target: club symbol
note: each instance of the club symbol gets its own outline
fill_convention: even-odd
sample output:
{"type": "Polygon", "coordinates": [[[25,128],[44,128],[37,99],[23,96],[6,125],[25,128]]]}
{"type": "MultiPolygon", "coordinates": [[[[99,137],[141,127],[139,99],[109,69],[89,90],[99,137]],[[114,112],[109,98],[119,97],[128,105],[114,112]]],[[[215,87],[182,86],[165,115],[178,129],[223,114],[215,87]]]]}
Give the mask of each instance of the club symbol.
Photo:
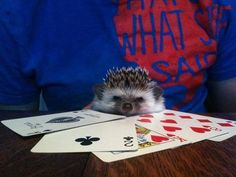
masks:
{"type": "Polygon", "coordinates": [[[90,145],[94,142],[92,141],[98,141],[101,139],[97,137],[86,136],[86,138],[79,138],[74,141],[78,142],[82,142],[79,144],[83,145],[88,146],[86,145],[90,145]]]}

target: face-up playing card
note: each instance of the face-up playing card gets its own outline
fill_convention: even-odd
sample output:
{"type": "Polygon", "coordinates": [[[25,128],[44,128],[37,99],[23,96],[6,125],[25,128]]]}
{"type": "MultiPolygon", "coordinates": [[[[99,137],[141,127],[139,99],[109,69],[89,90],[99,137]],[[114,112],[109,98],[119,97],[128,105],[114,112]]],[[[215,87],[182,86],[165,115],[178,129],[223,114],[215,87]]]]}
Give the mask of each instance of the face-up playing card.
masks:
{"type": "Polygon", "coordinates": [[[97,157],[106,162],[110,162],[120,160],[145,154],[162,150],[168,149],[186,144],[208,139],[219,141],[229,137],[235,135],[235,131],[236,121],[233,121],[194,114],[187,113],[169,110],[164,110],[163,112],[151,114],[147,114],[134,117],[136,121],[136,127],[138,139],[139,147],[138,151],[134,152],[93,152],[97,157]]]}
{"type": "Polygon", "coordinates": [[[30,136],[38,134],[42,134],[61,130],[77,127],[92,124],[108,121],[118,119],[124,118],[124,116],[109,114],[98,112],[93,110],[85,109],[83,110],[68,112],[53,114],[38,116],[22,118],[6,120],[1,121],[3,124],[13,131],[17,133],[22,136],[30,136]]]}
{"type": "Polygon", "coordinates": [[[186,120],[186,122],[191,123],[192,120],[196,121],[201,124],[204,128],[207,128],[214,131],[218,132],[222,132],[222,134],[208,138],[209,140],[218,141],[222,141],[236,135],[236,129],[235,131],[236,125],[236,121],[227,120],[214,117],[200,115],[188,113],[185,113],[176,111],[172,111],[165,114],[172,116],[170,115],[172,114],[176,115],[179,117],[186,120]]]}
{"type": "Polygon", "coordinates": [[[183,138],[175,136],[168,136],[164,134],[159,132],[155,132],[146,128],[136,125],[136,130],[138,141],[138,151],[132,152],[93,152],[97,157],[106,162],[111,162],[119,160],[125,159],[142,155],[150,153],[168,149],[173,148],[184,145],[190,143],[189,141],[183,139],[183,138]]]}
{"type": "Polygon", "coordinates": [[[76,128],[53,133],[45,135],[33,148],[31,151],[37,153],[57,153],[76,152],[80,152],[103,151],[134,151],[138,149],[137,137],[136,134],[134,121],[130,118],[125,119],[96,124],[76,128]]]}
{"type": "Polygon", "coordinates": [[[228,133],[211,138],[209,139],[213,141],[217,141],[219,142],[227,139],[235,135],[236,135],[236,121],[229,120],[212,117],[206,116],[194,116],[195,119],[200,122],[200,124],[204,127],[205,127],[217,130],[217,129],[221,129],[228,132],[228,133]]]}
{"type": "Polygon", "coordinates": [[[194,143],[203,140],[218,136],[226,133],[228,132],[224,130],[219,128],[217,129],[213,129],[210,127],[205,127],[198,121],[193,117],[198,115],[181,112],[169,110],[165,110],[165,111],[158,113],[151,114],[145,115],[140,115],[137,119],[137,124],[152,130],[157,131],[164,131],[168,135],[173,135],[182,137],[194,143]]]}

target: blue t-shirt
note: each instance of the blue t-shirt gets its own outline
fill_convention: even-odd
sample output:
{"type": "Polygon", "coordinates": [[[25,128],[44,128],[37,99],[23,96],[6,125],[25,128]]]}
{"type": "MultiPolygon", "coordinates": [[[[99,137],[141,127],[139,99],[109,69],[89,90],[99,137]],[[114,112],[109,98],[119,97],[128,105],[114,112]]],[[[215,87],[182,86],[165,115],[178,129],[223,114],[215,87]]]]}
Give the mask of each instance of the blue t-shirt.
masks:
{"type": "Polygon", "coordinates": [[[235,43],[236,37],[236,0],[162,0],[158,1],[150,0],[89,0],[85,1],[75,0],[48,0],[20,1],[6,0],[1,2],[0,9],[0,104],[12,104],[17,105],[26,104],[38,99],[41,90],[49,110],[71,110],[80,109],[91,102],[93,98],[93,88],[95,84],[102,82],[108,69],[125,66],[140,66],[146,68],[151,76],[155,80],[163,87],[166,107],[170,109],[193,112],[204,112],[204,103],[207,93],[206,83],[207,79],[218,81],[228,79],[236,76],[236,47],[235,43]]]}

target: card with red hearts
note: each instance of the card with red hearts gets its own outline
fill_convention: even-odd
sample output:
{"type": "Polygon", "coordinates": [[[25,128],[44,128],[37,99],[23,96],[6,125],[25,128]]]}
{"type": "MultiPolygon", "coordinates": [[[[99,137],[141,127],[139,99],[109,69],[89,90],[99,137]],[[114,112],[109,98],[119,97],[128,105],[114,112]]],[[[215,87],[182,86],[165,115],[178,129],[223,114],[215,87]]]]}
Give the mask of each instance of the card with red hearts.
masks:
{"type": "Polygon", "coordinates": [[[136,124],[136,130],[138,142],[138,151],[132,152],[93,152],[97,157],[106,162],[111,162],[137,156],[159,151],[169,149],[188,144],[208,139],[216,141],[221,141],[230,137],[236,134],[236,121],[227,120],[218,118],[176,111],[170,110],[164,110],[163,112],[150,114],[141,115],[133,117],[129,117],[129,119],[134,119],[136,124]]]}
{"type": "Polygon", "coordinates": [[[204,127],[216,130],[222,129],[223,130],[228,132],[225,134],[220,135],[212,138],[210,138],[210,140],[219,142],[227,139],[235,135],[236,135],[236,121],[224,119],[213,117],[197,115],[193,115],[192,117],[198,121],[204,127]]]}
{"type": "Polygon", "coordinates": [[[165,114],[171,116],[176,116],[186,121],[184,122],[187,123],[191,124],[191,121],[196,121],[199,123],[204,127],[215,131],[220,131],[223,133],[219,135],[209,138],[209,140],[215,141],[219,142],[227,139],[235,135],[236,135],[236,121],[219,118],[208,116],[203,116],[203,115],[187,113],[175,111],[170,111],[166,110],[165,114]]]}
{"type": "Polygon", "coordinates": [[[164,134],[164,132],[156,132],[138,125],[136,125],[136,130],[138,142],[138,151],[130,152],[93,152],[96,156],[105,162],[111,162],[115,161],[143,155],[146,154],[160,151],[173,148],[191,143],[191,142],[188,141],[180,137],[172,135],[167,136],[169,135],[164,134]]]}
{"type": "Polygon", "coordinates": [[[156,132],[150,130],[140,126],[136,125],[136,130],[138,142],[139,149],[147,148],[153,146],[160,145],[160,144],[173,142],[175,139],[173,137],[169,137],[166,135],[156,132]]]}
{"type": "Polygon", "coordinates": [[[165,110],[165,111],[158,113],[151,114],[141,115],[137,118],[136,124],[137,124],[144,127],[154,131],[163,131],[168,135],[178,136],[183,138],[192,142],[192,143],[219,136],[228,133],[228,131],[227,131],[222,128],[218,126],[208,125],[209,126],[204,125],[196,119],[198,115],[181,112],[169,110],[165,110]]]}

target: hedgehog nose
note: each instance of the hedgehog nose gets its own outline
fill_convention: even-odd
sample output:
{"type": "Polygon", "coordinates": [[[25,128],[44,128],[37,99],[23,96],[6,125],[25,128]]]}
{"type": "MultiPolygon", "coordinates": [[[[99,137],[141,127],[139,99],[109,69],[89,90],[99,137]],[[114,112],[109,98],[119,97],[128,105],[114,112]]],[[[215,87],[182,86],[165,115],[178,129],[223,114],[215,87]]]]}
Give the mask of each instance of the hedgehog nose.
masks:
{"type": "Polygon", "coordinates": [[[132,104],[130,103],[124,103],[122,106],[123,111],[128,112],[132,110],[133,108],[132,104]]]}

